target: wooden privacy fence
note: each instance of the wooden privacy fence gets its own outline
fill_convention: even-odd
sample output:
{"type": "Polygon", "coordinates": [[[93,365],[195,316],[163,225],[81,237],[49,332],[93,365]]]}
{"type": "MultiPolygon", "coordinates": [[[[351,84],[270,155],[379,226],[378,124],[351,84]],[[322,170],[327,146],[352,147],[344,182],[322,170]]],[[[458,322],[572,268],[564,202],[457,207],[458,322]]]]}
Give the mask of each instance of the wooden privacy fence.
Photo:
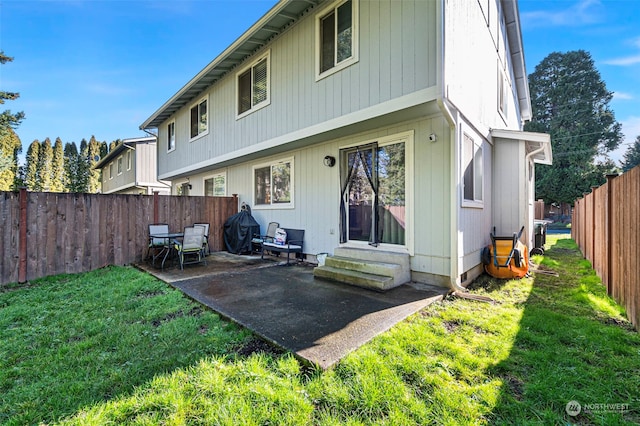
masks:
{"type": "Polygon", "coordinates": [[[148,225],[152,223],[167,223],[171,231],[180,231],[186,226],[195,223],[210,223],[210,246],[212,251],[223,250],[223,225],[227,218],[238,212],[238,197],[183,197],[169,196],[81,194],[29,192],[23,189],[19,192],[0,192],[0,243],[3,249],[0,259],[0,284],[23,282],[50,275],[85,272],[109,265],[124,265],[143,261],[148,245],[148,225]]]}
{"type": "Polygon", "coordinates": [[[638,330],[640,323],[640,229],[640,165],[620,176],[607,176],[607,183],[576,201],[572,223],[572,236],[587,259],[591,261],[594,269],[607,287],[608,294],[626,309],[628,318],[638,330]]]}

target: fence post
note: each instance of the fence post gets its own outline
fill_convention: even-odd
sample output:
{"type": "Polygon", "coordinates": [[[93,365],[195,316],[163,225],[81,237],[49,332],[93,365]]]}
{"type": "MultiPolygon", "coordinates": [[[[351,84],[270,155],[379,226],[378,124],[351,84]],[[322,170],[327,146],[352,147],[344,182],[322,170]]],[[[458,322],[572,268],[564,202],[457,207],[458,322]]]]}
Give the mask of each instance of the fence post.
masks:
{"type": "Polygon", "coordinates": [[[27,278],[27,204],[27,190],[25,187],[21,187],[19,193],[19,207],[20,211],[19,216],[19,258],[18,281],[20,283],[26,282],[27,278]]]}
{"type": "Polygon", "coordinates": [[[153,223],[158,223],[159,219],[158,206],[159,201],[158,197],[159,193],[158,191],[153,191],[153,223]]]}
{"type": "Polygon", "coordinates": [[[596,210],[597,206],[596,199],[596,194],[595,192],[598,186],[591,186],[592,206],[592,227],[591,231],[592,233],[591,250],[591,254],[592,258],[591,260],[592,266],[595,271],[596,267],[596,210]]]}
{"type": "Polygon", "coordinates": [[[613,195],[612,182],[614,178],[618,176],[617,174],[606,174],[607,184],[607,240],[606,244],[607,250],[607,293],[610,297],[612,294],[612,288],[613,270],[612,266],[613,260],[612,250],[613,244],[613,240],[612,236],[613,230],[613,195]]]}

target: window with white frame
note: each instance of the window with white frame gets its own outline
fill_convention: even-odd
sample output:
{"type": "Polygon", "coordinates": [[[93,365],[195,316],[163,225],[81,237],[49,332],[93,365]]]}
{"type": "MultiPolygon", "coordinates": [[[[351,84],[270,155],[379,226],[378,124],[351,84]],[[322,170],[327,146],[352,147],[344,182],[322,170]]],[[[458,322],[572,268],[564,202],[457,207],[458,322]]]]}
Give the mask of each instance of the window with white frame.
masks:
{"type": "Polygon", "coordinates": [[[175,148],[175,121],[173,121],[167,125],[167,151],[173,151],[175,148]]]}
{"type": "Polygon", "coordinates": [[[132,151],[130,148],[127,152],[126,156],[127,166],[127,170],[131,170],[132,166],[132,151]]]}
{"type": "Polygon", "coordinates": [[[204,179],[204,187],[205,191],[204,196],[226,196],[226,173],[220,173],[204,179]]]}
{"type": "Polygon", "coordinates": [[[503,117],[507,118],[508,106],[508,101],[509,85],[506,79],[505,74],[502,68],[498,64],[498,88],[497,92],[498,98],[498,110],[503,117]]]}
{"type": "Polygon", "coordinates": [[[253,170],[254,202],[255,207],[277,206],[278,207],[293,207],[293,176],[294,170],[293,157],[275,162],[254,166],[253,170]]]}
{"type": "Polygon", "coordinates": [[[112,179],[114,176],[114,167],[113,163],[110,163],[109,166],[109,179],[112,179]]]}
{"type": "Polygon", "coordinates": [[[193,105],[190,110],[190,138],[193,139],[204,134],[208,133],[208,124],[207,101],[206,97],[199,100],[197,104],[193,105]]]}
{"type": "Polygon", "coordinates": [[[477,142],[465,133],[463,139],[463,163],[464,167],[463,182],[463,198],[465,201],[478,202],[483,202],[483,155],[481,142],[477,142]]]}
{"type": "Polygon", "coordinates": [[[123,164],[123,159],[121,155],[117,160],[117,173],[118,175],[122,174],[123,168],[122,170],[123,164]]]}
{"type": "Polygon", "coordinates": [[[316,69],[317,73],[316,78],[320,79],[358,61],[357,27],[358,17],[358,0],[346,0],[334,4],[318,13],[316,20],[317,53],[316,57],[317,63],[316,69]]]}
{"type": "Polygon", "coordinates": [[[238,117],[242,116],[266,106],[270,103],[270,51],[267,54],[261,57],[246,68],[241,71],[237,75],[237,111],[238,117]]]}

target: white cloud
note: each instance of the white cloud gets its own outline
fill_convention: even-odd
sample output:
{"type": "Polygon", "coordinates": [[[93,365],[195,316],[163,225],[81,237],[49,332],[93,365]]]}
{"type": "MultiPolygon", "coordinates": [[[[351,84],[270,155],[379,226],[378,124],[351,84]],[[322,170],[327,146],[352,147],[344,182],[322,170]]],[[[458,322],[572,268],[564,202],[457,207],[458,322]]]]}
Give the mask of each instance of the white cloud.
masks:
{"type": "Polygon", "coordinates": [[[604,64],[620,66],[628,66],[638,64],[640,64],[640,54],[631,55],[627,56],[603,61],[604,64]]]}
{"type": "Polygon", "coordinates": [[[620,100],[630,100],[634,99],[634,96],[628,93],[615,91],[613,94],[613,99],[620,100]]]}
{"type": "MultiPolygon", "coordinates": [[[[603,16],[601,0],[579,0],[568,7],[560,10],[552,11],[537,11],[521,13],[521,18],[525,25],[529,27],[568,26],[577,26],[596,23],[601,21],[603,16]]],[[[559,4],[564,4],[558,1],[559,4]]]]}

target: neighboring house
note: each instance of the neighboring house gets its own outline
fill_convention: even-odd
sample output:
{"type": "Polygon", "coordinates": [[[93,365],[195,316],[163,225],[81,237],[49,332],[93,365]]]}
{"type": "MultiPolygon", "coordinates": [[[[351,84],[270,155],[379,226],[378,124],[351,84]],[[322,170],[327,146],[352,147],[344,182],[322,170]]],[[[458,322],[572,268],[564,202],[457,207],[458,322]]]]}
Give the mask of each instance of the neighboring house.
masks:
{"type": "Polygon", "coordinates": [[[139,194],[150,195],[157,191],[163,195],[170,195],[171,182],[157,179],[157,153],[155,136],[125,139],[95,165],[95,169],[102,170],[101,192],[105,194],[139,194]]]}
{"type": "Polygon", "coordinates": [[[526,226],[522,240],[531,247],[533,225],[534,163],[551,163],[551,147],[548,135],[522,132],[523,123],[532,117],[517,4],[510,0],[296,1],[282,0],[140,125],[142,129],[158,129],[158,177],[173,181],[173,195],[189,187],[192,195],[240,195],[264,230],[271,220],[286,227],[306,229],[304,252],[313,255],[351,246],[373,256],[393,251],[407,256],[412,280],[459,288],[482,272],[480,250],[490,242],[489,234],[495,225],[498,235],[509,235],[526,226]]]}

